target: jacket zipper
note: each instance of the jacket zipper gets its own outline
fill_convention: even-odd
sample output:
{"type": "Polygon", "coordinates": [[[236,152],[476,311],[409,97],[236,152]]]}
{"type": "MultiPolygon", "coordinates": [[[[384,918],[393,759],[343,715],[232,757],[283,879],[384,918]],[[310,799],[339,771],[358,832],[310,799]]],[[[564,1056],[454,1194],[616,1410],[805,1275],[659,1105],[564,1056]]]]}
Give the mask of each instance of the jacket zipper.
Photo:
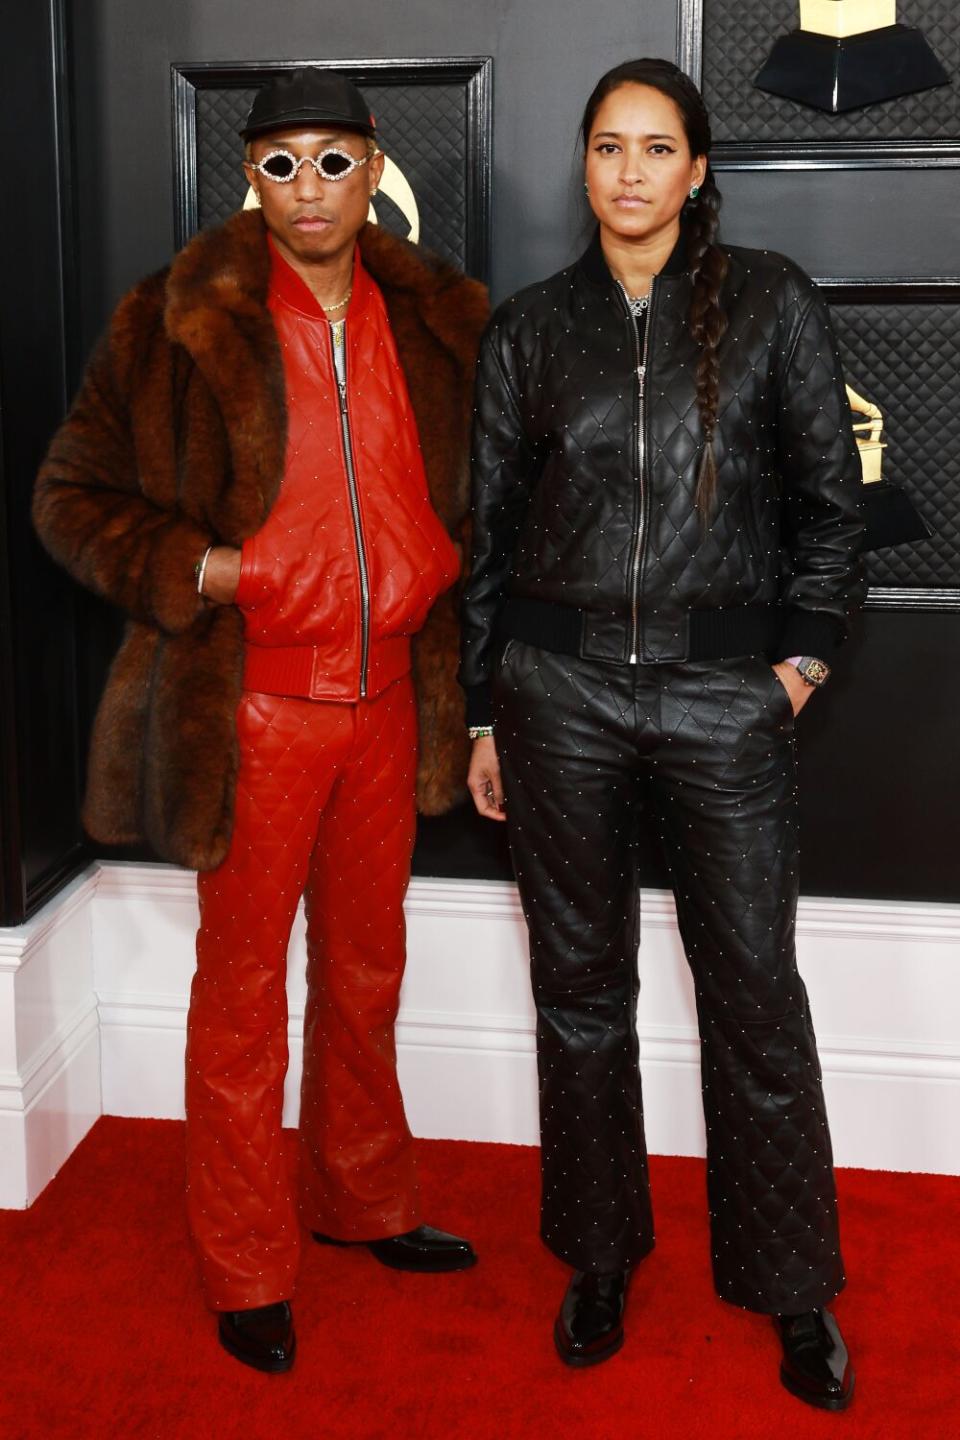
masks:
{"type": "Polygon", "coordinates": [[[645,433],[645,381],[649,348],[653,304],[656,276],[652,278],[647,309],[643,345],[641,350],[637,320],[625,288],[621,282],[617,281],[633,330],[637,388],[636,469],[639,488],[639,509],[631,574],[630,600],[631,606],[631,637],[629,663],[638,664],[639,592],[644,536],[643,524],[645,499],[644,470],[646,456],[645,433]]]}
{"type": "Polygon", "coordinates": [[[370,596],[369,577],[366,559],[358,488],[356,478],[347,397],[346,353],[345,346],[345,319],[330,325],[332,351],[338,390],[341,429],[358,563],[361,598],[361,660],[359,693],[361,698],[366,696],[368,673],[370,621],[370,596]]]}

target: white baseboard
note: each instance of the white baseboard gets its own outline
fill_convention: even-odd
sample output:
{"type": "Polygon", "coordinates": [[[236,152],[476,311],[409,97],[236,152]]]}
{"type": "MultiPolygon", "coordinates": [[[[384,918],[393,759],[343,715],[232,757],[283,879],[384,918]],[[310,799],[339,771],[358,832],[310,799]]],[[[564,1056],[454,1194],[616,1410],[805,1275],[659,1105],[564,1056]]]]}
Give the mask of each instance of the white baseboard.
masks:
{"type": "MultiPolygon", "coordinates": [[[[812,898],[800,901],[797,944],[816,1022],[837,1162],[872,1168],[960,1173],[960,955],[960,907],[812,898]]],[[[515,888],[507,883],[414,879],[407,902],[408,964],[397,1031],[399,1068],[412,1128],[418,1135],[535,1144],[538,1139],[533,1009],[529,993],[525,929],[515,888]]],[[[112,866],[103,868],[94,904],[105,1112],[182,1116],[182,1063],[187,995],[197,914],[193,876],[165,868],[112,866]]],[[[669,893],[652,891],[642,895],[640,1038],[648,1140],[653,1153],[703,1155],[699,1052],[691,986],[669,893]]],[[[289,966],[291,1062],[284,1109],[288,1123],[296,1123],[305,956],[302,913],[295,924],[289,966]]]]}
{"type": "MultiPolygon", "coordinates": [[[[28,1205],[99,1113],[177,1118],[182,1116],[185,1024],[198,917],[194,876],[166,865],[104,864],[94,868],[20,931],[0,931],[0,1205],[28,1205]]],[[[960,1174],[960,906],[802,898],[798,918],[798,949],[817,1029],[836,1158],[840,1165],[960,1174]]],[[[414,879],[407,901],[408,965],[397,1032],[400,1075],[413,1132],[431,1137],[537,1144],[536,1067],[525,930],[515,889],[508,883],[414,879]]],[[[704,1147],[697,1034],[691,986],[669,893],[650,890],[642,895],[640,1038],[648,1144],[653,1153],[702,1155],[704,1147]]],[[[293,930],[288,971],[291,1060],[285,1103],[286,1122],[296,1124],[304,995],[305,950],[302,912],[293,930]]]]}
{"type": "Polygon", "coordinates": [[[92,901],[98,877],[93,872],[75,881],[26,925],[0,932],[0,1208],[25,1208],[31,1204],[101,1114],[100,1075],[100,1027],[93,982],[92,901]]]}

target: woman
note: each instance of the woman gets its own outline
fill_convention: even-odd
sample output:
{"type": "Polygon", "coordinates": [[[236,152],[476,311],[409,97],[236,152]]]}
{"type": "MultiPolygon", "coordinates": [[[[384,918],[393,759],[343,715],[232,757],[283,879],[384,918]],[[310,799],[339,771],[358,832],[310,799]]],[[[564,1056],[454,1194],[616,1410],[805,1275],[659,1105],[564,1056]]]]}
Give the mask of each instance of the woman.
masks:
{"type": "Polygon", "coordinates": [[[784,256],[716,244],[720,197],[709,168],[709,118],[691,80],[666,61],[640,60],[617,67],[598,82],[582,121],[587,196],[599,226],[579,262],[501,305],[484,337],[478,371],[472,573],[465,594],[463,668],[473,746],[469,785],[480,814],[509,822],[511,848],[530,936],[540,1070],[544,1241],[575,1269],[554,1330],[560,1356],[571,1365],[596,1364],[623,1344],[622,1311],[630,1272],[654,1245],[635,1035],[638,886],[632,841],[642,798],[663,842],[696,993],[700,1029],[714,1279],[723,1299],[773,1316],[783,1345],[782,1382],[803,1400],[833,1410],[848,1405],[854,1381],[836,1322],[825,1308],[843,1286],[830,1141],[806,993],[796,968],[797,830],[792,721],[825,679],[861,589],[857,568],[859,467],[826,306],[811,281],[784,256]]]}

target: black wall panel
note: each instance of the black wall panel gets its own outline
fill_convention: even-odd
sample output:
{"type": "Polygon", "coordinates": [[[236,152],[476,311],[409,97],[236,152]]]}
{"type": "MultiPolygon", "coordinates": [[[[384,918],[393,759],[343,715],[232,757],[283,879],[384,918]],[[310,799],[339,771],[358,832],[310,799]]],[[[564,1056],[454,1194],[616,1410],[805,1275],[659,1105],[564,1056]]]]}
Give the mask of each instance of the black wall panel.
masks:
{"type": "Polygon", "coordinates": [[[75,588],[46,558],[30,529],[29,510],[33,479],[51,433],[63,414],[72,378],[72,299],[77,293],[72,207],[66,17],[59,0],[7,10],[0,54],[0,152],[4,157],[4,193],[7,204],[0,241],[0,590],[0,924],[17,923],[49,897],[87,857],[78,819],[80,752],[77,710],[75,588]]]}
{"type": "MultiPolygon", "coordinates": [[[[132,6],[125,0],[88,0],[74,12],[82,311],[81,348],[88,349],[123,290],[168,259],[174,244],[170,73],[172,63],[263,61],[324,54],[331,58],[490,55],[494,58],[494,137],[492,287],[495,299],[567,262],[586,235],[575,140],[579,110],[594,80],[608,65],[634,54],[675,54],[680,9],[682,52],[689,60],[700,41],[700,0],[596,0],[478,0],[470,7],[420,0],[398,7],[366,0],[332,11],[303,0],[286,0],[271,7],[238,6],[231,0],[168,0],[162,7],[132,6]]],[[[960,900],[955,796],[960,792],[960,750],[952,738],[960,702],[956,614],[867,611],[828,690],[808,707],[799,723],[803,820],[803,888],[809,893],[908,899],[960,900]]],[[[732,241],[784,249],[820,277],[956,275],[954,238],[960,218],[960,190],[952,169],[909,169],[786,170],[729,169],[720,177],[727,197],[723,231],[732,241]]],[[[509,874],[503,831],[463,812],[422,828],[416,861],[419,873],[489,876],[509,874]]],[[[78,601],[81,659],[75,686],[84,730],[119,632],[118,620],[85,596],[78,601]]],[[[643,854],[646,883],[664,883],[657,856],[643,854]]],[[[738,139],[736,108],[725,106],[724,140],[738,139]]],[[[69,733],[69,700],[64,692],[55,703],[62,733],[69,733]]],[[[945,353],[943,363],[956,373],[957,356],[945,353]]]]}

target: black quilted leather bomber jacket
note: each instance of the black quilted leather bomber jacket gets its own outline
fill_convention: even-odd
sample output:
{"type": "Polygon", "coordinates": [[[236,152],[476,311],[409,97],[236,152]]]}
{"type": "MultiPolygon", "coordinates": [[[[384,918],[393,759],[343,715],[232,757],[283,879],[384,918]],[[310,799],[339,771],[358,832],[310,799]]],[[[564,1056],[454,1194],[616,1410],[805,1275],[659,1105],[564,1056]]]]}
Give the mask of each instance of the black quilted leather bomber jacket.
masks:
{"type": "Polygon", "coordinates": [[[729,267],[721,301],[729,322],[720,347],[720,404],[715,446],[719,486],[713,515],[704,525],[693,504],[702,443],[695,380],[698,352],[687,327],[692,283],[685,266],[683,237],[652,289],[646,324],[632,314],[624,292],[611,275],[597,237],[576,264],[500,305],[487,329],[479,358],[474,441],[473,558],[463,602],[463,657],[460,671],[471,725],[490,722],[490,684],[503,643],[512,637],[556,651],[620,663],[657,663],[763,653],[772,661],[802,653],[830,661],[863,594],[859,563],[861,475],[841,369],[824,299],[812,281],[791,261],[771,252],[728,247],[729,267]]]}

